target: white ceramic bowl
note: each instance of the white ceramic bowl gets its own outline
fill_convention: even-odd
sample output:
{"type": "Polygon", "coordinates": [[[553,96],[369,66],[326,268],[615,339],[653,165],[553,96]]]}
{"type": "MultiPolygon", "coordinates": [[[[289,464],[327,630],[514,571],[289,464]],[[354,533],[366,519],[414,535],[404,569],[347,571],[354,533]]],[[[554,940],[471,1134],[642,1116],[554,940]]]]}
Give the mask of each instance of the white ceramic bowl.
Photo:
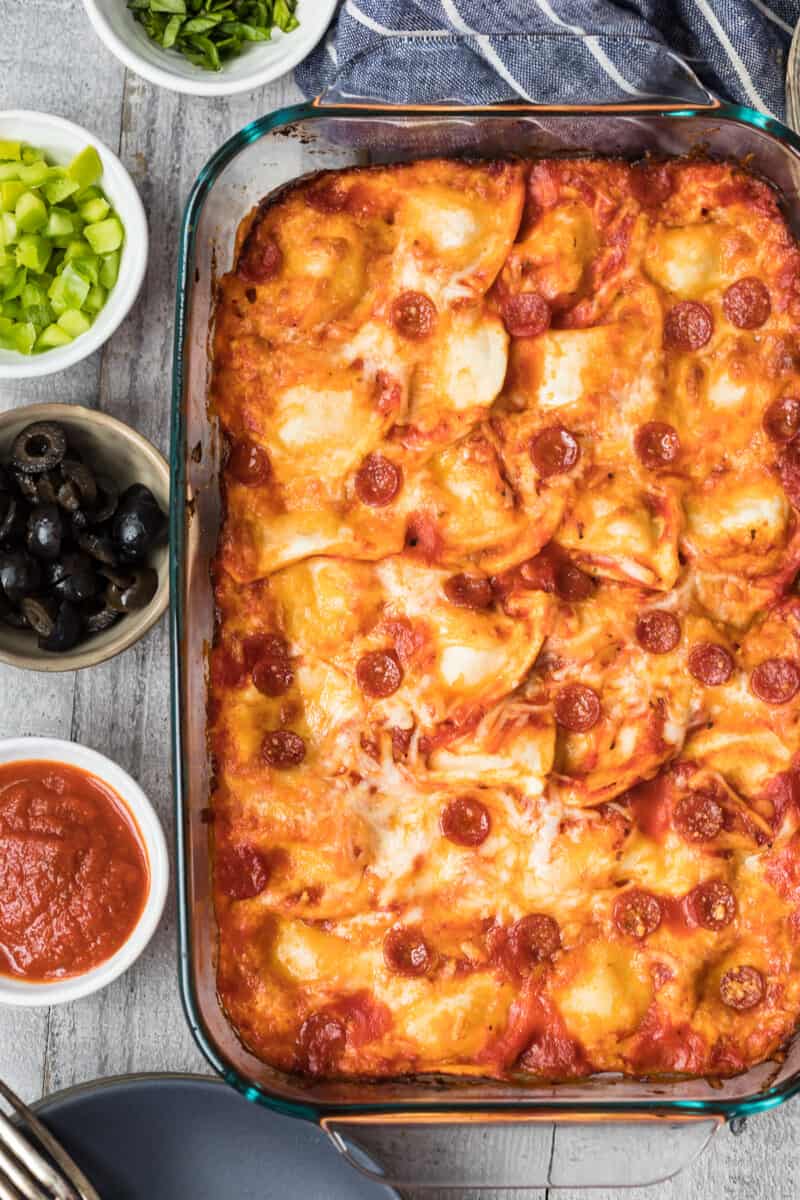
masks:
{"type": "Polygon", "coordinates": [[[105,962],[83,974],[54,982],[34,983],[0,974],[0,1004],[34,1007],[58,1004],[84,997],[105,987],[130,967],[144,950],[156,930],[164,908],[169,878],[169,859],[165,838],[158,816],[141,788],[122,768],[100,753],[69,741],[45,737],[14,737],[0,740],[0,764],[18,761],[43,760],[63,763],[80,768],[94,775],[113,789],[125,804],[136,824],[147,852],[149,868],[149,890],[139,921],[125,943],[105,962]]]}
{"type": "Polygon", "coordinates": [[[66,346],[29,356],[0,349],[0,380],[50,375],[81,361],[105,343],[131,309],[143,281],[148,255],[148,232],[144,208],[132,179],[115,154],[101,141],[87,130],[58,116],[23,110],[0,110],[0,139],[20,140],[44,150],[52,161],[60,165],[66,164],[86,145],[93,145],[100,155],[104,169],[100,185],[121,218],[125,233],[118,280],[89,330],[66,346]]]}
{"type": "Polygon", "coordinates": [[[287,35],[275,30],[270,41],[248,44],[239,56],[227,62],[219,72],[210,72],[189,62],[178,52],[164,49],[150,39],[141,25],[127,8],[126,0],[82,0],[95,31],[113,54],[127,67],[154,84],[183,93],[207,97],[230,95],[255,89],[283,75],[308,56],[323,36],[336,7],[337,0],[299,0],[296,11],[300,26],[287,35]]]}

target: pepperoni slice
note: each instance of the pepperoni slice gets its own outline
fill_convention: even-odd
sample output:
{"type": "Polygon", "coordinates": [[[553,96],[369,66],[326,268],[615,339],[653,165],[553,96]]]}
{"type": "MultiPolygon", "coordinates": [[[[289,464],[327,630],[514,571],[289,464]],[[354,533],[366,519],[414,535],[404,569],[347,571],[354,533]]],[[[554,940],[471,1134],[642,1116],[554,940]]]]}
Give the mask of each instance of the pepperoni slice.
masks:
{"type": "Polygon", "coordinates": [[[791,395],[778,398],[771,402],[765,411],[763,419],[763,426],[765,431],[770,439],[777,442],[789,442],[800,432],[800,399],[791,395]]]}
{"type": "Polygon", "coordinates": [[[785,493],[795,508],[800,508],[800,439],[794,439],[783,447],[778,457],[777,464],[778,474],[785,493]]]}
{"type": "Polygon", "coordinates": [[[484,576],[457,574],[447,579],[444,585],[445,594],[450,602],[457,606],[477,610],[485,610],[492,606],[493,599],[492,587],[489,579],[484,576]]]}
{"type": "Polygon", "coordinates": [[[334,1071],[346,1047],[346,1028],[343,1022],[333,1014],[320,1011],[310,1015],[302,1024],[298,1033],[297,1046],[303,1068],[313,1075],[325,1075],[334,1071]]]}
{"type": "Polygon", "coordinates": [[[758,278],[750,276],[742,278],[727,288],[723,296],[723,310],[728,320],[740,329],[753,329],[762,326],[769,317],[771,310],[770,294],[764,283],[758,278]]]}
{"type": "Polygon", "coordinates": [[[764,977],[758,969],[750,965],[742,965],[726,971],[721,979],[719,988],[721,1000],[726,1006],[739,1011],[749,1010],[761,1002],[765,993],[765,984],[764,977]]]}
{"type": "Polygon", "coordinates": [[[680,452],[680,442],[678,434],[672,425],[658,421],[651,421],[641,426],[637,431],[634,442],[637,455],[645,467],[652,470],[668,467],[674,463],[680,452]]]}
{"type": "Polygon", "coordinates": [[[641,940],[658,929],[662,916],[660,903],[656,896],[644,890],[633,889],[618,896],[613,907],[613,919],[619,931],[626,936],[641,940]]]}
{"type": "Polygon", "coordinates": [[[433,332],[437,319],[437,309],[432,300],[423,293],[412,291],[405,291],[394,300],[391,309],[391,322],[400,335],[410,340],[423,340],[433,332]]]}
{"type": "Polygon", "coordinates": [[[550,309],[544,298],[537,292],[525,292],[508,297],[502,304],[502,318],[507,332],[513,337],[534,337],[543,333],[549,328],[551,317],[550,309]]]}
{"type": "Polygon", "coordinates": [[[516,967],[521,972],[528,971],[539,963],[551,960],[562,947],[559,925],[553,917],[542,913],[532,913],[518,920],[509,931],[508,939],[509,949],[516,967]]]}
{"type": "Polygon", "coordinates": [[[544,478],[567,472],[576,465],[580,456],[580,447],[574,436],[560,424],[545,428],[532,439],[530,450],[531,458],[539,474],[544,478]]]}
{"type": "Polygon", "coordinates": [[[227,464],[227,470],[238,482],[246,486],[255,486],[265,484],[271,475],[271,464],[267,452],[257,444],[244,440],[237,440],[230,452],[227,464]]]}
{"type": "Polygon", "coordinates": [[[732,674],[734,666],[733,658],[726,648],[718,644],[710,642],[702,642],[693,646],[688,657],[688,667],[692,676],[700,682],[707,686],[720,686],[728,682],[732,674]]]}
{"type": "Polygon", "coordinates": [[[252,679],[255,686],[261,693],[273,697],[281,696],[291,687],[294,677],[289,657],[288,646],[284,638],[271,634],[266,640],[259,657],[252,669],[252,679]]]}
{"type": "Polygon", "coordinates": [[[699,884],[690,892],[688,897],[690,910],[700,925],[712,931],[718,931],[729,925],[734,919],[736,912],[736,903],[734,895],[729,886],[720,880],[712,879],[699,884]]]}
{"type": "Polygon", "coordinates": [[[442,812],[440,823],[443,836],[458,845],[469,847],[474,847],[483,843],[489,835],[491,824],[489,812],[483,803],[468,794],[451,799],[442,812]]]}
{"type": "Polygon", "coordinates": [[[681,638],[681,629],[680,622],[673,614],[665,610],[653,609],[641,614],[637,619],[635,631],[637,640],[643,649],[653,654],[663,654],[668,653],[675,649],[681,638]]]}
{"type": "Polygon", "coordinates": [[[600,721],[601,711],[600,700],[596,692],[590,687],[577,683],[573,683],[561,688],[555,700],[555,719],[562,728],[572,732],[588,732],[600,721]]]}
{"type": "Polygon", "coordinates": [[[371,453],[363,461],[355,477],[355,490],[358,497],[363,503],[373,507],[382,507],[387,505],[395,498],[402,484],[402,472],[400,467],[390,460],[377,453],[371,453]]]}
{"type": "Polygon", "coordinates": [[[356,667],[356,676],[359,687],[364,694],[376,698],[385,698],[397,692],[403,679],[403,672],[398,659],[394,651],[374,651],[361,656],[356,667]]]}
{"type": "Polygon", "coordinates": [[[713,330],[713,318],[710,309],[704,304],[692,301],[682,301],[671,308],[665,317],[663,338],[665,348],[690,351],[700,349],[710,341],[713,330]]]}
{"type": "Polygon", "coordinates": [[[693,842],[709,841],[717,836],[723,827],[724,815],[723,809],[716,795],[710,790],[698,789],[681,798],[675,807],[673,821],[678,832],[686,841],[693,842]]]}
{"type": "Polygon", "coordinates": [[[262,893],[268,885],[270,877],[270,865],[266,855],[251,845],[244,844],[223,848],[216,856],[215,870],[217,885],[222,893],[236,900],[250,899],[262,893]]]}
{"type": "Polygon", "coordinates": [[[277,241],[271,233],[259,240],[248,240],[245,244],[244,250],[237,267],[237,273],[244,281],[252,283],[263,283],[275,278],[281,271],[283,264],[283,254],[277,241]]]}
{"type": "Polygon", "coordinates": [[[594,583],[593,578],[569,560],[565,560],[557,565],[555,571],[555,585],[558,596],[564,600],[577,601],[588,599],[594,593],[594,583]]]}
{"type": "Polygon", "coordinates": [[[434,962],[434,956],[418,926],[398,926],[389,930],[385,936],[383,944],[384,959],[389,969],[396,974],[412,977],[421,977],[427,975],[432,969],[434,962]]]}
{"type": "Polygon", "coordinates": [[[777,706],[789,702],[800,689],[800,669],[794,659],[784,658],[772,658],[764,661],[753,669],[750,679],[750,687],[755,696],[768,704],[777,706]]]}
{"type": "Polygon", "coordinates": [[[262,741],[261,752],[264,759],[270,766],[277,768],[290,768],[298,765],[304,760],[306,753],[306,746],[302,737],[293,731],[282,729],[268,731],[262,741]]]}

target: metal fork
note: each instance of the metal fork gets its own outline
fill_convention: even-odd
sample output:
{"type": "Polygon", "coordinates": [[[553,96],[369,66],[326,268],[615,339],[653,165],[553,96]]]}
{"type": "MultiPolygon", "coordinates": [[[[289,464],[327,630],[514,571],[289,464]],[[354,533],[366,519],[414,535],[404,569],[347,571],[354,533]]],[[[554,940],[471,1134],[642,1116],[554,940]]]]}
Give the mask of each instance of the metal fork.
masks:
{"type": "Polygon", "coordinates": [[[0,1095],[14,1112],[19,1121],[15,1124],[0,1110],[0,1200],[101,1200],[98,1194],[72,1159],[27,1106],[0,1079],[0,1095]]]}

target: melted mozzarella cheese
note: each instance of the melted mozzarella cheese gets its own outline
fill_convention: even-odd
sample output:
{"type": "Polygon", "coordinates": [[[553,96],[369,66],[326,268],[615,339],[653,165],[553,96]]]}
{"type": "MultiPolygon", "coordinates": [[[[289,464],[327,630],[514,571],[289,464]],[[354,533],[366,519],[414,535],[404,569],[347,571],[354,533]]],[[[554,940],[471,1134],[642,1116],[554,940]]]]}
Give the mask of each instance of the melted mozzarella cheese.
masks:
{"type": "Polygon", "coordinates": [[[739,408],[748,397],[750,389],[746,383],[734,380],[728,372],[713,373],[709,379],[706,393],[708,401],[714,408],[724,410],[734,408],[739,408]]]}
{"type": "Polygon", "coordinates": [[[757,542],[756,548],[779,542],[784,536],[790,511],[786,495],[777,482],[766,477],[750,482],[739,483],[728,479],[727,485],[706,493],[694,493],[687,505],[688,525],[691,538],[713,554],[714,547],[724,547],[729,539],[746,547],[757,542]]]}
{"type": "Polygon", "coordinates": [[[502,648],[476,649],[470,646],[447,645],[442,652],[439,665],[442,676],[449,687],[476,687],[485,679],[503,669],[505,657],[502,648]]]}
{"type": "Polygon", "coordinates": [[[474,240],[479,232],[479,225],[474,212],[459,202],[456,196],[440,189],[430,193],[421,189],[407,196],[404,211],[404,218],[412,228],[431,242],[436,251],[444,253],[461,250],[474,240]]]}
{"type": "Polygon", "coordinates": [[[683,298],[694,298],[702,295],[717,284],[721,271],[719,232],[712,223],[674,228],[660,227],[651,235],[645,254],[645,269],[650,278],[667,290],[683,298]]]}
{"type": "Polygon", "coordinates": [[[348,431],[348,426],[351,419],[351,393],[342,391],[324,391],[305,386],[288,389],[278,400],[279,412],[277,433],[280,440],[288,447],[302,449],[329,439],[339,442],[348,431]]]}
{"type": "Polygon", "coordinates": [[[581,400],[591,384],[591,375],[599,369],[610,369],[612,364],[608,362],[603,352],[608,346],[608,334],[604,328],[590,330],[568,331],[550,331],[539,340],[542,355],[541,368],[541,380],[537,395],[537,402],[542,409],[549,410],[568,406],[581,400]]]}
{"type": "Polygon", "coordinates": [[[590,1040],[594,1042],[605,1034],[632,1032],[644,1015],[652,993],[651,986],[642,980],[630,963],[628,952],[625,948],[608,944],[591,943],[576,964],[577,968],[573,980],[562,989],[556,985],[560,1010],[570,1033],[581,1041],[590,1040]]]}
{"type": "Polygon", "coordinates": [[[468,325],[454,325],[445,343],[440,400],[447,402],[458,411],[476,406],[488,407],[498,394],[503,384],[506,370],[508,337],[499,321],[486,319],[468,325]]]}

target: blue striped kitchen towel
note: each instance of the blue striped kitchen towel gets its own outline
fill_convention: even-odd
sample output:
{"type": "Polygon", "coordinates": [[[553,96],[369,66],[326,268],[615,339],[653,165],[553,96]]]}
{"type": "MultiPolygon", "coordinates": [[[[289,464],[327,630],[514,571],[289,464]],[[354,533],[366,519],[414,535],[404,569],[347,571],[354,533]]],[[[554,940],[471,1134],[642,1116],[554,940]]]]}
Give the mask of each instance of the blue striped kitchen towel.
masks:
{"type": "Polygon", "coordinates": [[[306,95],[315,95],[335,84],[340,95],[396,102],[432,103],[441,100],[478,104],[521,99],[544,103],[576,103],[673,98],[691,103],[704,99],[704,90],[783,119],[785,66],[792,32],[800,17],[800,0],[463,0],[343,0],[325,41],[296,71],[297,82],[306,95]]]}

